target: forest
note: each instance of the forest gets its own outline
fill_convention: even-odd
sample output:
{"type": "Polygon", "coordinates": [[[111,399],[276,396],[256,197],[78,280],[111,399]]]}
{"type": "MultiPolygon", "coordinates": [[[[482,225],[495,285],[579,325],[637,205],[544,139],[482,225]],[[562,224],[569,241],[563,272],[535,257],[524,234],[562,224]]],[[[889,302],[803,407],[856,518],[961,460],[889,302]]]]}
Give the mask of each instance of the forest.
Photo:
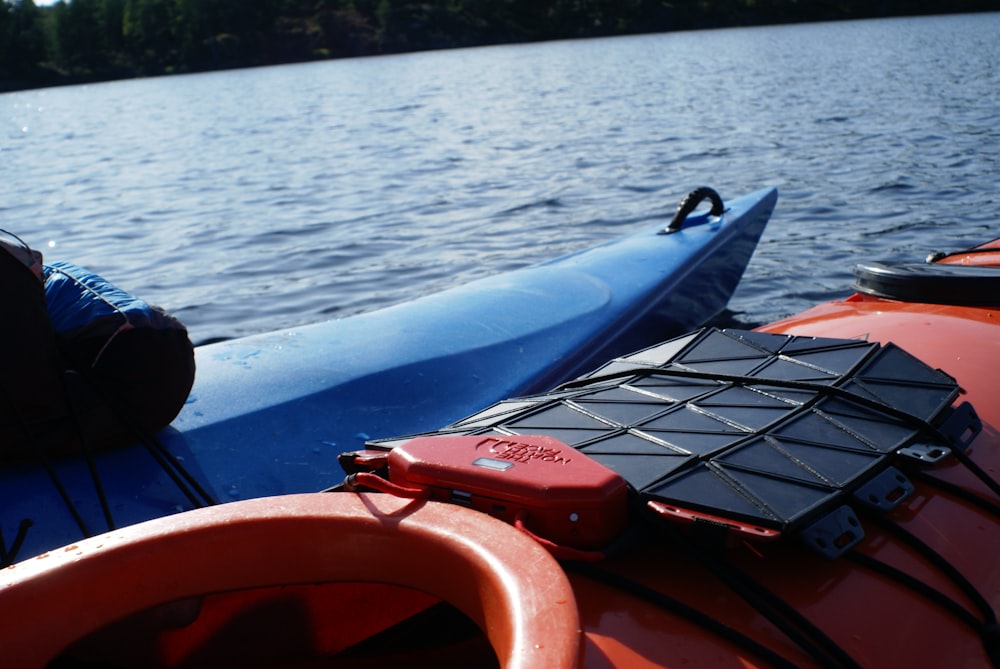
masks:
{"type": "Polygon", "coordinates": [[[995,10],[995,0],[375,0],[66,0],[40,7],[31,0],[0,0],[0,92],[34,87],[169,74],[460,47],[722,27],[995,10]]]}

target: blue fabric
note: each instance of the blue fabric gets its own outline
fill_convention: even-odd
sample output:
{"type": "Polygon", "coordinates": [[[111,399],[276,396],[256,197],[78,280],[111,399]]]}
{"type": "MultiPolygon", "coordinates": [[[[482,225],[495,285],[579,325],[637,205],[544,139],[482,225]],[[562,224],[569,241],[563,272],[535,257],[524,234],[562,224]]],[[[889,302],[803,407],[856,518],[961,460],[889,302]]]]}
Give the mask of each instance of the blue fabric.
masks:
{"type": "Polygon", "coordinates": [[[44,267],[46,301],[49,319],[58,334],[72,333],[77,335],[92,331],[96,333],[104,332],[109,334],[128,324],[132,327],[150,327],[158,329],[176,329],[177,325],[174,319],[135,296],[119,288],[97,275],[70,263],[54,262],[44,267]]]}

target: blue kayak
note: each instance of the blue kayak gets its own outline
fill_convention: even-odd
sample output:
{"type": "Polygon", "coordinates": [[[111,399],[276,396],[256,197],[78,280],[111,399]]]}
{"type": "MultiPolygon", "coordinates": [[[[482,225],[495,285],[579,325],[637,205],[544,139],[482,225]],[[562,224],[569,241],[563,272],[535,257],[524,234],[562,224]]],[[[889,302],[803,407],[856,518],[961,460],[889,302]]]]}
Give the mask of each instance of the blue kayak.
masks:
{"type": "Polygon", "coordinates": [[[540,392],[592,369],[603,362],[697,327],[724,310],[742,275],[777,201],[777,191],[769,188],[725,203],[724,209],[714,195],[712,212],[690,212],[704,194],[685,200],[669,230],[662,225],[587,250],[359,316],[207,345],[196,349],[197,379],[187,404],[170,428],[134,447],[56,462],[5,466],[0,475],[0,561],[20,560],[91,534],[212,503],[324,489],[344,478],[336,455],[362,447],[367,440],[435,429],[507,397],[540,392]]]}

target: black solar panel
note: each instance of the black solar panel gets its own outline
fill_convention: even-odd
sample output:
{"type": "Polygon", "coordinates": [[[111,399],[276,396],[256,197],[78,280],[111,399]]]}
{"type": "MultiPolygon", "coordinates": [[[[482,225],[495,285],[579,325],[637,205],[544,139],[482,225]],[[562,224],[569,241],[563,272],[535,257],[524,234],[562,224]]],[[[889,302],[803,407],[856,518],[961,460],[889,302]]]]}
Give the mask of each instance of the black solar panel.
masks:
{"type": "Polygon", "coordinates": [[[858,487],[889,466],[899,450],[916,442],[948,441],[938,431],[959,391],[954,379],[896,347],[863,341],[804,337],[708,328],[615,360],[587,376],[545,395],[505,401],[445,428],[442,433],[540,434],[558,438],[618,473],[646,500],[658,508],[680,509],[780,533],[796,529],[839,506],[858,487]]]}

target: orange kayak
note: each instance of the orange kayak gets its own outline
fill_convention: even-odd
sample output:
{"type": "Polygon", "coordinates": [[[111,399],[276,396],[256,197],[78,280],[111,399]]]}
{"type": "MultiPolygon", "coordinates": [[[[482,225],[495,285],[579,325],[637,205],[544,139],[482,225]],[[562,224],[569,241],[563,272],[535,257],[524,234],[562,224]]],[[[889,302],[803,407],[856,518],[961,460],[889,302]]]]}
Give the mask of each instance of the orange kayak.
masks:
{"type": "MultiPolygon", "coordinates": [[[[864,533],[832,557],[790,538],[779,523],[740,523],[697,511],[698,527],[715,535],[709,542],[688,541],[691,526],[669,522],[632,536],[636,544],[601,553],[587,546],[567,553],[494,517],[504,513],[475,503],[456,506],[390,480],[377,492],[342,492],[256,499],[186,512],[101,535],[8,567],[0,579],[0,648],[9,667],[44,667],[54,660],[128,667],[272,666],[653,667],[1000,667],[1000,495],[1000,394],[995,392],[1000,362],[1000,241],[926,265],[863,264],[856,268],[858,293],[740,336],[749,340],[775,334],[819,339],[827,350],[891,343],[922,364],[917,379],[894,378],[891,369],[879,377],[925,390],[939,384],[947,401],[944,414],[968,416],[976,434],[960,434],[962,449],[924,448],[929,462],[900,465],[908,489],[886,512],[857,511],[864,533]]],[[[566,456],[510,431],[489,438],[493,468],[534,458],[552,463],[566,456]]],[[[907,422],[915,409],[885,419],[907,422]]]]}

